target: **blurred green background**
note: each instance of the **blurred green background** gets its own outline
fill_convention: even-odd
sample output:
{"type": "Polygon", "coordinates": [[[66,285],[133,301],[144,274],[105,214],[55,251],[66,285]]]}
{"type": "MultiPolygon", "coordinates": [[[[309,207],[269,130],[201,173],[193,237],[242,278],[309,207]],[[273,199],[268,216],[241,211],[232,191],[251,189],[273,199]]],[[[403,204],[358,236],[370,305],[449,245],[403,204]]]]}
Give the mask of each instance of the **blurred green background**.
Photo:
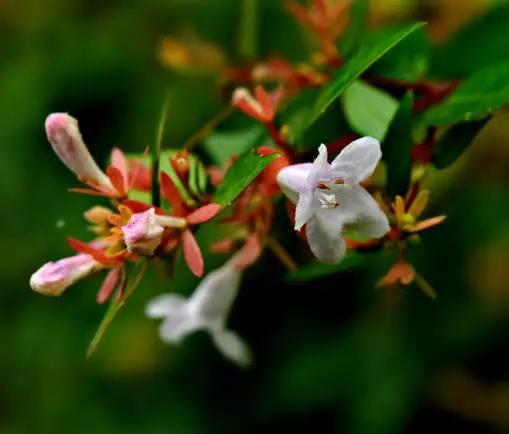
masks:
{"type": "MultiPolygon", "coordinates": [[[[167,347],[158,340],[156,323],[143,316],[144,303],[153,295],[168,289],[191,291],[194,282],[181,278],[169,283],[150,276],[112,326],[92,361],[85,359],[85,348],[104,312],[94,302],[99,276],[78,284],[57,300],[33,293],[28,286],[29,275],[45,261],[70,254],[64,237],[88,238],[81,215],[96,200],[65,191],[77,182],[51,152],[42,127],[47,113],[64,110],[78,118],[86,141],[99,162],[105,160],[112,145],[136,152],[150,144],[165,95],[171,92],[170,120],[165,145],[177,147],[222,107],[215,78],[205,74],[188,75],[172,72],[158,62],[157,48],[163,36],[192,33],[219,45],[233,62],[239,59],[239,27],[242,5],[241,0],[147,0],[141,1],[55,0],[0,0],[0,178],[1,210],[0,297],[0,434],[127,433],[362,433],[509,433],[509,112],[500,110],[470,150],[452,168],[431,176],[432,214],[447,213],[446,223],[423,237],[423,243],[412,250],[415,267],[431,282],[440,296],[434,302],[412,287],[397,291],[375,289],[375,282],[388,268],[391,260],[375,261],[362,269],[304,284],[285,284],[284,271],[269,254],[248,273],[230,323],[254,348],[255,366],[244,372],[221,359],[206,336],[195,335],[179,348],[167,347]]],[[[449,38],[452,33],[496,4],[503,6],[487,20],[509,25],[509,13],[503,2],[474,0],[421,2],[406,0],[373,0],[369,23],[376,25],[422,19],[429,21],[428,30],[435,45],[449,38]]],[[[283,11],[283,1],[259,1],[258,55],[285,54],[291,59],[300,60],[305,42],[301,31],[283,11]]],[[[466,39],[455,51],[456,56],[437,56],[434,66],[437,77],[460,78],[487,60],[492,42],[466,39]]],[[[509,33],[498,31],[499,55],[508,57],[509,33]]]]}

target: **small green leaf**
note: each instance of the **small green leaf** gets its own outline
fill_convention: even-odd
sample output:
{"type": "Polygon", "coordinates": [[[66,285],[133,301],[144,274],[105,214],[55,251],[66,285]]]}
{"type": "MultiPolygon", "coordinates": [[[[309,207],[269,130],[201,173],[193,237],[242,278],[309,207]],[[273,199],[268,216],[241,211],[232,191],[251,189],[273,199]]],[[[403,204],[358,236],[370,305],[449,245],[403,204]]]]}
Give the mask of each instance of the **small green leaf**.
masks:
{"type": "Polygon", "coordinates": [[[274,160],[280,156],[276,153],[270,155],[262,156],[251,150],[241,155],[238,159],[228,170],[222,183],[220,184],[212,201],[219,204],[223,207],[231,205],[235,200],[255,179],[261,172],[266,167],[274,160]]]}
{"type": "Polygon", "coordinates": [[[366,135],[374,137],[379,140],[383,140],[390,123],[398,108],[398,103],[396,99],[387,93],[359,80],[353,83],[345,92],[342,97],[342,100],[345,116],[353,130],[362,135],[366,135]]]}
{"type": "Polygon", "coordinates": [[[487,67],[477,72],[464,82],[450,95],[441,103],[432,107],[423,114],[422,121],[423,125],[441,126],[468,121],[483,119],[494,110],[499,108],[509,102],[509,62],[507,62],[487,67]]]}
{"type": "Polygon", "coordinates": [[[504,61],[509,58],[509,45],[507,35],[507,30],[509,26],[509,4],[503,0],[500,5],[494,7],[484,14],[477,17],[459,30],[443,43],[434,48],[431,58],[430,72],[435,77],[450,79],[463,78],[489,65],[504,61]]]}
{"type": "Polygon", "coordinates": [[[386,163],[387,171],[387,193],[392,199],[397,195],[405,195],[409,186],[412,166],[411,154],[412,142],[412,117],[413,95],[408,92],[402,99],[398,110],[390,126],[382,146],[383,158],[386,163]]]}
{"type": "Polygon", "coordinates": [[[449,129],[439,140],[437,143],[432,156],[432,163],[439,169],[443,169],[449,166],[455,162],[472,142],[491,117],[488,117],[482,120],[458,124],[449,129]]]}
{"type": "MultiPolygon", "coordinates": [[[[427,33],[423,27],[413,32],[374,64],[370,69],[369,73],[374,75],[408,82],[415,81],[423,77],[427,70],[429,65],[430,45],[427,33]]],[[[372,37],[378,34],[378,38],[382,37],[388,30],[383,28],[383,34],[378,31],[374,32],[372,37]]]]}
{"type": "Polygon", "coordinates": [[[340,272],[349,270],[361,266],[372,259],[373,255],[374,254],[353,252],[346,255],[339,264],[329,264],[317,261],[311,262],[301,267],[295,271],[288,273],[285,279],[288,282],[300,282],[312,280],[329,276],[340,272]]]}
{"type": "Polygon", "coordinates": [[[401,29],[389,31],[384,37],[376,41],[366,40],[354,56],[343,65],[332,78],[319,95],[314,105],[309,119],[307,125],[310,125],[318,119],[343,92],[364,72],[375,62],[410,34],[424,25],[424,23],[416,23],[401,29]]]}

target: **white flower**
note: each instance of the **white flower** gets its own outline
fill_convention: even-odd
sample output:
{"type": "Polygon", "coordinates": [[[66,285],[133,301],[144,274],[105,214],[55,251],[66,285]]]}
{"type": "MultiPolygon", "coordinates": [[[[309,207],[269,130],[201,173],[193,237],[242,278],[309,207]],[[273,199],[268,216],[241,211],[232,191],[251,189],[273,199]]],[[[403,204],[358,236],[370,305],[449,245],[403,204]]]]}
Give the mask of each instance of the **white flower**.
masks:
{"type": "Polygon", "coordinates": [[[381,157],[380,143],[375,138],[365,137],[350,143],[329,165],[326,146],[322,144],[319,148],[319,154],[313,163],[298,164],[286,167],[279,172],[277,179],[283,191],[292,202],[296,204],[295,229],[300,230],[305,224],[308,242],[313,253],[321,261],[332,263],[339,262],[345,253],[345,244],[342,234],[343,225],[355,225],[360,235],[367,238],[380,238],[390,230],[388,219],[371,196],[359,183],[371,175],[381,157]]]}
{"type": "Polygon", "coordinates": [[[189,334],[199,330],[204,330],[209,332],[216,346],[226,357],[242,366],[249,365],[251,357],[249,349],[240,337],[234,332],[226,328],[226,321],[235,298],[239,289],[242,273],[241,269],[233,258],[221,267],[208,274],[200,283],[192,295],[188,298],[174,294],[166,294],[157,297],[148,304],[146,311],[147,316],[154,318],[165,318],[160,328],[160,336],[163,341],[171,343],[179,343],[189,334]]]}

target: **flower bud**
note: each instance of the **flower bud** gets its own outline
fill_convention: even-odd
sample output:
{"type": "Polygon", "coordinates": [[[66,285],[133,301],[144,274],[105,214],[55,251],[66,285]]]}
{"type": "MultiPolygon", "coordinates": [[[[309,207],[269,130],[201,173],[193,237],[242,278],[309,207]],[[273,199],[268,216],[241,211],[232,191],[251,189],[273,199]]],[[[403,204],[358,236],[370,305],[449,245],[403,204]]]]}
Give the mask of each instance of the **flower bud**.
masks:
{"type": "Polygon", "coordinates": [[[152,255],[161,242],[164,230],[164,228],[158,221],[154,208],[151,208],[144,212],[134,214],[126,225],[121,227],[124,237],[125,243],[129,252],[148,256],[152,255]]]}
{"type": "Polygon", "coordinates": [[[79,254],[70,257],[64,258],[55,262],[49,262],[45,264],[34,273],[30,279],[30,285],[33,290],[44,295],[55,296],[59,296],[72,284],[95,271],[101,269],[102,265],[95,261],[91,255],[85,254],[79,254]]]}
{"type": "Polygon", "coordinates": [[[99,186],[108,190],[114,189],[109,179],[103,171],[98,166],[84,143],[79,129],[77,120],[65,113],[52,113],[46,119],[45,126],[48,139],[55,152],[62,162],[83,181],[89,181],[99,186]]]}

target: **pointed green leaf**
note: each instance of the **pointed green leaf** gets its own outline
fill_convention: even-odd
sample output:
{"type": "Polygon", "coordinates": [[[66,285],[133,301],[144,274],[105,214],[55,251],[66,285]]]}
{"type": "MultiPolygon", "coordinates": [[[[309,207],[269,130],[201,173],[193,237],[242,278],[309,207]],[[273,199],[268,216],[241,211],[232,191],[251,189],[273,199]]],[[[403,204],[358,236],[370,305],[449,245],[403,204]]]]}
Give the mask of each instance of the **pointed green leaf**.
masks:
{"type": "Polygon", "coordinates": [[[416,23],[401,29],[389,31],[384,37],[375,41],[367,40],[363,44],[353,57],[348,60],[337,72],[323,89],[313,107],[308,124],[309,126],[318,119],[343,92],[364,72],[375,62],[410,34],[425,24],[423,23],[416,23]]]}
{"type": "Polygon", "coordinates": [[[238,159],[228,170],[223,181],[218,188],[212,202],[217,203],[224,207],[231,205],[235,200],[255,179],[261,172],[266,167],[280,155],[276,153],[271,155],[262,156],[256,153],[254,149],[241,155],[238,159]]]}
{"type": "Polygon", "coordinates": [[[477,72],[464,82],[450,95],[441,103],[432,107],[423,114],[422,121],[423,125],[443,126],[462,122],[482,119],[489,115],[492,111],[501,107],[509,102],[509,61],[501,63],[484,68],[477,72]]]}
{"type": "Polygon", "coordinates": [[[411,154],[412,144],[412,117],[413,95],[408,92],[402,99],[398,110],[390,126],[385,139],[382,145],[382,150],[383,158],[386,163],[387,171],[387,193],[392,199],[397,195],[405,195],[409,186],[412,166],[411,154]]]}
{"type": "Polygon", "coordinates": [[[453,164],[473,141],[486,124],[490,118],[491,117],[478,121],[459,124],[452,127],[441,137],[437,143],[432,156],[433,163],[438,169],[443,169],[453,164]]]}

